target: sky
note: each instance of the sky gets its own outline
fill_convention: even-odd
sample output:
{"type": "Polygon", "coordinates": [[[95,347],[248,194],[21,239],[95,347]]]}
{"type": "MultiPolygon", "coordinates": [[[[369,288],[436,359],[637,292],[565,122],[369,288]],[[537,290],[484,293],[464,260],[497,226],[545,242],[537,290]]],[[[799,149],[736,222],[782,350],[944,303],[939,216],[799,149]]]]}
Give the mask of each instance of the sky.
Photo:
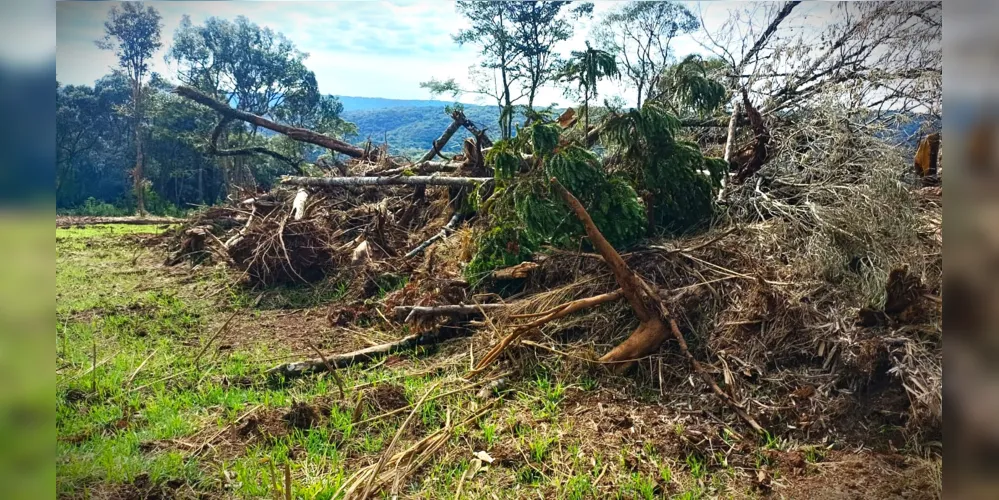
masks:
{"type": "MultiPolygon", "coordinates": [[[[176,72],[163,58],[183,15],[187,13],[196,26],[213,16],[230,19],[242,14],[252,22],[282,33],[302,51],[310,54],[304,63],[315,73],[321,92],[337,95],[410,99],[429,99],[432,95],[418,84],[434,77],[442,79],[453,77],[460,83],[467,83],[468,67],[477,63],[477,50],[472,46],[460,47],[450,37],[467,24],[456,11],[453,2],[422,0],[371,1],[145,2],[159,10],[163,18],[163,48],[153,57],[152,70],[169,77],[176,72]]],[[[62,1],[57,3],[56,59],[58,80],[65,84],[91,84],[117,65],[112,52],[99,49],[93,42],[103,36],[103,23],[115,2],[62,1]]],[[[573,38],[556,48],[564,54],[581,49],[590,35],[593,21],[578,23],[573,38]]],[[[726,11],[721,2],[709,2],[702,5],[706,23],[725,18],[726,11]]],[[[674,39],[674,46],[681,55],[705,51],[691,36],[674,39]]],[[[557,88],[543,89],[538,99],[541,104],[568,102],[557,88]]],[[[614,1],[596,1],[595,19],[620,3],[614,1]]],[[[605,87],[604,96],[627,95],[611,84],[605,87]]],[[[461,101],[476,102],[474,97],[466,96],[461,101]]],[[[691,4],[689,8],[697,14],[698,4],[691,4]]]]}

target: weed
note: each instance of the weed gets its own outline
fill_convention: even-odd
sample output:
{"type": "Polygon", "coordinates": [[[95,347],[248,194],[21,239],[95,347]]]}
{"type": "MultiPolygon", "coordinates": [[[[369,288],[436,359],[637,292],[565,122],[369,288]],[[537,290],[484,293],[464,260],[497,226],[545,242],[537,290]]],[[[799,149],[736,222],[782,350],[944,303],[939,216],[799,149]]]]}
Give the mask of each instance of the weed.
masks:
{"type": "Polygon", "coordinates": [[[705,476],[705,463],[693,453],[687,455],[685,461],[692,477],[699,480],[705,476]]]}
{"type": "Polygon", "coordinates": [[[486,442],[487,446],[491,448],[496,442],[498,439],[498,427],[496,424],[488,422],[483,422],[481,425],[481,429],[483,434],[483,438],[486,442]]]}
{"type": "Polygon", "coordinates": [[[656,482],[652,479],[640,473],[636,472],[631,474],[627,482],[623,487],[625,491],[632,492],[634,496],[648,500],[655,498],[656,482]]]}

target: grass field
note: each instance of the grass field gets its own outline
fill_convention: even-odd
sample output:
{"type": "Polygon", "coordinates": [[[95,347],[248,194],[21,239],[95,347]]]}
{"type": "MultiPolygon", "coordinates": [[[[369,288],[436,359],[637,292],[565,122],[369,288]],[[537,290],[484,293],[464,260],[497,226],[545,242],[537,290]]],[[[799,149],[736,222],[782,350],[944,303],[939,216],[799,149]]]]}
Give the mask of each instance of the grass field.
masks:
{"type": "Polygon", "coordinates": [[[402,336],[404,332],[387,320],[349,328],[328,326],[323,305],[338,298],[337,283],[306,289],[283,289],[262,294],[231,288],[215,269],[165,268],[161,252],[140,242],[160,229],[143,226],[95,226],[56,230],[57,398],[57,493],[60,498],[332,498],[354,483],[358,494],[367,484],[357,473],[377,467],[382,456],[410,450],[401,465],[389,459],[380,469],[389,479],[378,495],[429,498],[737,498],[776,497],[815,498],[815,488],[831,488],[828,498],[851,498],[851,492],[887,497],[909,491],[918,499],[939,482],[939,463],[920,460],[901,464],[888,453],[848,452],[813,443],[795,443],[775,437],[713,448],[697,438],[703,418],[668,405],[663,395],[628,379],[565,368],[554,357],[495,383],[462,379],[470,363],[468,339],[454,340],[436,351],[392,356],[339,371],[346,394],[329,374],[286,380],[267,376],[265,370],[282,361],[314,356],[312,345],[329,355],[402,336]]]}

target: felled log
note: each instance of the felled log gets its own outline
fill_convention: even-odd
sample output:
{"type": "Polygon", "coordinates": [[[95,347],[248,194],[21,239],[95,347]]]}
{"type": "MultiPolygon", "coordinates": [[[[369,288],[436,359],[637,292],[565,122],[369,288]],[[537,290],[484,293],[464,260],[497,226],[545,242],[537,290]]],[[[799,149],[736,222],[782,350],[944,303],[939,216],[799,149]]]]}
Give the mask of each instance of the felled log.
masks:
{"type": "Polygon", "coordinates": [[[190,87],[184,86],[178,86],[172,92],[210,108],[227,118],[240,120],[280,133],[298,141],[318,145],[354,158],[361,158],[365,156],[365,150],[334,138],[306,129],[283,125],[254,114],[232,108],[227,104],[217,100],[210,96],[190,87]]]}
{"type": "Polygon", "coordinates": [[[423,186],[427,185],[450,186],[474,186],[488,183],[494,180],[490,177],[460,177],[416,176],[404,176],[346,177],[311,177],[285,176],[279,181],[284,184],[300,186],[327,187],[360,186],[391,185],[412,185],[423,186]]]}
{"type": "Polygon", "coordinates": [[[485,311],[489,311],[502,310],[508,307],[508,304],[457,304],[453,305],[433,306],[398,306],[393,308],[393,312],[398,320],[408,323],[417,317],[451,316],[474,315],[478,315],[485,311]]]}

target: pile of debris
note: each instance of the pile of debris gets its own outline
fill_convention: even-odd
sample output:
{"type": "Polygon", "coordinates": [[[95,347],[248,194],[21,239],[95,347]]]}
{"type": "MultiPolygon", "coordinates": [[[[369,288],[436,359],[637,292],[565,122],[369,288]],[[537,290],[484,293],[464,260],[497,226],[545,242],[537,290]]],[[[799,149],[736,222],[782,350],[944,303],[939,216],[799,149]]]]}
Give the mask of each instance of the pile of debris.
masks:
{"type": "MultiPolygon", "coordinates": [[[[412,164],[316,138],[296,129],[276,131],[350,155],[339,175],[321,178],[286,177],[276,190],[203,213],[173,233],[169,263],[214,261],[230,268],[249,286],[329,280],[350,284],[346,298],[330,306],[330,323],[344,326],[371,312],[410,326],[408,334],[392,344],[336,356],[335,367],[365,360],[374,355],[447,340],[440,327],[458,327],[462,335],[473,336],[477,374],[504,360],[516,364],[522,353],[539,352],[586,369],[602,366],[618,372],[631,368],[635,377],[708,406],[687,380],[693,371],[714,394],[719,414],[729,409],[757,432],[766,428],[801,433],[846,432],[847,417],[889,415],[922,439],[939,438],[942,422],[942,374],[940,198],[904,178],[904,157],[869,131],[855,129],[839,134],[813,132],[842,118],[833,111],[793,130],[768,130],[755,118],[749,167],[735,164],[722,197],[724,209],[713,229],[666,241],[648,240],[619,254],[604,238],[582,204],[553,177],[552,186],[584,228],[589,247],[544,249],[512,267],[495,270],[485,279],[470,284],[462,270],[476,252],[477,236],[490,230],[490,219],[477,213],[493,192],[488,137],[459,114],[424,159],[412,164]],[[456,158],[432,161],[456,129],[463,126],[476,132],[456,158]],[[679,355],[687,364],[663,362],[679,355]]],[[[321,358],[278,366],[272,371],[294,376],[331,368],[329,359],[321,358]]],[[[196,98],[227,116],[234,110],[196,98]]],[[[272,129],[263,118],[235,116],[272,129]]]]}

